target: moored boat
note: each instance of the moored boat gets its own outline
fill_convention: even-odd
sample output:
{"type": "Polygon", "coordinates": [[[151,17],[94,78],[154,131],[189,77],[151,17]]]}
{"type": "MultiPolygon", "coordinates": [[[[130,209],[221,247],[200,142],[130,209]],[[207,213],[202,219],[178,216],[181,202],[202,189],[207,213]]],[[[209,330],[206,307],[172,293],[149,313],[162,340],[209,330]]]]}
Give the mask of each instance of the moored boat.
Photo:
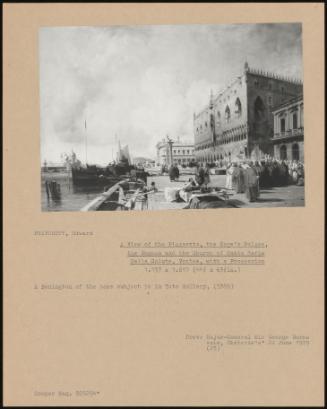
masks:
{"type": "Polygon", "coordinates": [[[72,178],[73,184],[78,185],[102,185],[100,186],[112,185],[123,179],[122,178],[122,175],[118,175],[108,171],[106,168],[102,168],[95,165],[91,166],[90,164],[85,167],[81,167],[75,168],[73,167],[71,171],[72,173],[72,178]]]}
{"type": "Polygon", "coordinates": [[[146,182],[149,174],[142,169],[139,169],[134,166],[124,162],[120,162],[120,163],[109,165],[105,167],[101,167],[96,165],[90,165],[74,167],[71,168],[73,184],[78,185],[90,185],[111,186],[118,182],[127,178],[132,174],[136,177],[146,182]]]}
{"type": "Polygon", "coordinates": [[[146,185],[144,181],[140,180],[134,180],[125,178],[112,186],[81,209],[81,211],[115,211],[142,210],[144,202],[146,201],[146,185]]]}

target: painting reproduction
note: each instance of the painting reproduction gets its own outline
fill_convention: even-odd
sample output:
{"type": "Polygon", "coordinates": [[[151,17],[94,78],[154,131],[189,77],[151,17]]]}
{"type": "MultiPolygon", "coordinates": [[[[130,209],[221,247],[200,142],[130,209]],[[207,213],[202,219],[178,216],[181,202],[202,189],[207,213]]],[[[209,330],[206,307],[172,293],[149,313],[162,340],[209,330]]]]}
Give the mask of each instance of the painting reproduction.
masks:
{"type": "Polygon", "coordinates": [[[300,23],[188,25],[111,26],[105,27],[44,27],[39,30],[40,96],[40,182],[42,211],[133,211],[206,209],[285,207],[304,206],[305,165],[302,42],[302,27],[300,23]]]}

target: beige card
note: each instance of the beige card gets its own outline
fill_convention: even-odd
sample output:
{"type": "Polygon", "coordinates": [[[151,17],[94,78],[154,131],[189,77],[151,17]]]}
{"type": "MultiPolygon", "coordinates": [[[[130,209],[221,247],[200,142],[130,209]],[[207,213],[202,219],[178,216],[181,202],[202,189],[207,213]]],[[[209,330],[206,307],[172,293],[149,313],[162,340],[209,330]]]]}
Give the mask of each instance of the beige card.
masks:
{"type": "Polygon", "coordinates": [[[206,406],[322,406],[324,402],[323,380],[324,258],[324,17],[322,4],[17,4],[4,5],[4,402],[6,406],[121,406],[125,405],[206,406]],[[149,175],[147,192],[142,182],[102,194],[112,175],[102,166],[115,158],[115,149],[121,141],[119,153],[145,159],[149,175]],[[281,170],[283,159],[288,165],[285,182],[264,186],[262,176],[258,176],[260,193],[251,181],[252,161],[260,161],[259,174],[275,160],[281,170]],[[181,174],[175,182],[160,174],[164,165],[178,165],[181,174]],[[244,177],[243,182],[228,173],[233,162],[244,177]],[[95,178],[97,189],[85,188],[82,177],[95,178]],[[207,176],[201,179],[201,168],[190,169],[192,158],[203,165],[207,176]],[[195,176],[197,186],[188,191],[184,185],[195,176]],[[118,204],[123,211],[95,211],[118,204]],[[98,168],[84,167],[83,162],[98,164],[98,168]],[[241,124],[247,114],[249,128],[241,124]]]}

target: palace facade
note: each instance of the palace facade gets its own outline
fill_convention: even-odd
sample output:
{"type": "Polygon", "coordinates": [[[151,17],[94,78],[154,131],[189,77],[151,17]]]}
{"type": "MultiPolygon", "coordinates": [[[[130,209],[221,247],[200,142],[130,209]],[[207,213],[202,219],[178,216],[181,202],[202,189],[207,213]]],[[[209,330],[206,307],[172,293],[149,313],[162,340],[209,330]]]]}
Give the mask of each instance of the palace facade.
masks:
{"type": "Polygon", "coordinates": [[[245,62],[243,74],[235,79],[226,89],[215,95],[211,93],[209,103],[198,113],[194,113],[193,121],[194,127],[194,144],[196,160],[200,162],[229,161],[250,158],[254,160],[259,160],[267,154],[273,155],[274,151],[273,137],[274,133],[274,123],[273,108],[289,101],[303,93],[303,83],[296,79],[286,78],[250,68],[245,62]]]}
{"type": "Polygon", "coordinates": [[[304,162],[304,132],[303,109],[303,96],[301,95],[273,109],[274,123],[274,135],[273,137],[274,153],[275,158],[283,160],[296,160],[304,162]]]}
{"type": "MultiPolygon", "coordinates": [[[[172,145],[171,150],[172,160],[174,165],[189,165],[190,162],[195,160],[194,151],[194,143],[191,141],[181,141],[178,137],[177,140],[171,140],[172,145]]],[[[167,139],[163,139],[157,143],[156,147],[157,153],[157,165],[169,165],[169,145],[167,139]]]]}

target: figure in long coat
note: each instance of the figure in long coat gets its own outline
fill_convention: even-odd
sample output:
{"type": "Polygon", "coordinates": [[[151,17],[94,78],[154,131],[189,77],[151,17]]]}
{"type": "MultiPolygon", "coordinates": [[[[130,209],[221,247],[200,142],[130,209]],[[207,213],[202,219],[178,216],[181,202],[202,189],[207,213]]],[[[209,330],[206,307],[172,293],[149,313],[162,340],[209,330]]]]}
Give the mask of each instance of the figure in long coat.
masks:
{"type": "Polygon", "coordinates": [[[177,166],[173,165],[172,165],[169,170],[169,173],[170,181],[174,181],[179,178],[179,170],[177,166]]]}
{"type": "Polygon", "coordinates": [[[299,175],[298,174],[298,164],[295,160],[292,165],[292,175],[293,183],[296,184],[297,184],[299,175]]]}
{"type": "Polygon", "coordinates": [[[205,173],[204,169],[200,164],[197,168],[195,177],[196,181],[200,187],[204,182],[205,174],[205,173]]]}
{"type": "Polygon", "coordinates": [[[243,168],[239,165],[236,164],[233,172],[232,179],[233,189],[234,189],[236,193],[244,193],[245,191],[244,176],[244,172],[243,168]]]}
{"type": "Polygon", "coordinates": [[[260,187],[269,187],[271,186],[270,175],[268,168],[268,166],[263,160],[261,163],[261,171],[259,175],[259,181],[260,187]]]}
{"type": "Polygon", "coordinates": [[[245,191],[247,199],[250,201],[248,202],[253,202],[257,200],[259,196],[259,179],[258,175],[256,171],[253,167],[249,166],[247,166],[245,170],[245,187],[246,191],[245,191]]]}
{"type": "Polygon", "coordinates": [[[282,186],[283,186],[287,185],[288,181],[288,177],[289,173],[287,163],[286,165],[285,161],[282,161],[279,166],[280,168],[280,177],[282,186]]]}
{"type": "Polygon", "coordinates": [[[210,182],[210,169],[207,163],[204,169],[204,178],[203,182],[206,187],[207,187],[207,186],[210,182]]]}
{"type": "Polygon", "coordinates": [[[233,175],[235,168],[233,164],[231,164],[226,170],[226,189],[228,189],[232,190],[233,188],[233,175]]]}

